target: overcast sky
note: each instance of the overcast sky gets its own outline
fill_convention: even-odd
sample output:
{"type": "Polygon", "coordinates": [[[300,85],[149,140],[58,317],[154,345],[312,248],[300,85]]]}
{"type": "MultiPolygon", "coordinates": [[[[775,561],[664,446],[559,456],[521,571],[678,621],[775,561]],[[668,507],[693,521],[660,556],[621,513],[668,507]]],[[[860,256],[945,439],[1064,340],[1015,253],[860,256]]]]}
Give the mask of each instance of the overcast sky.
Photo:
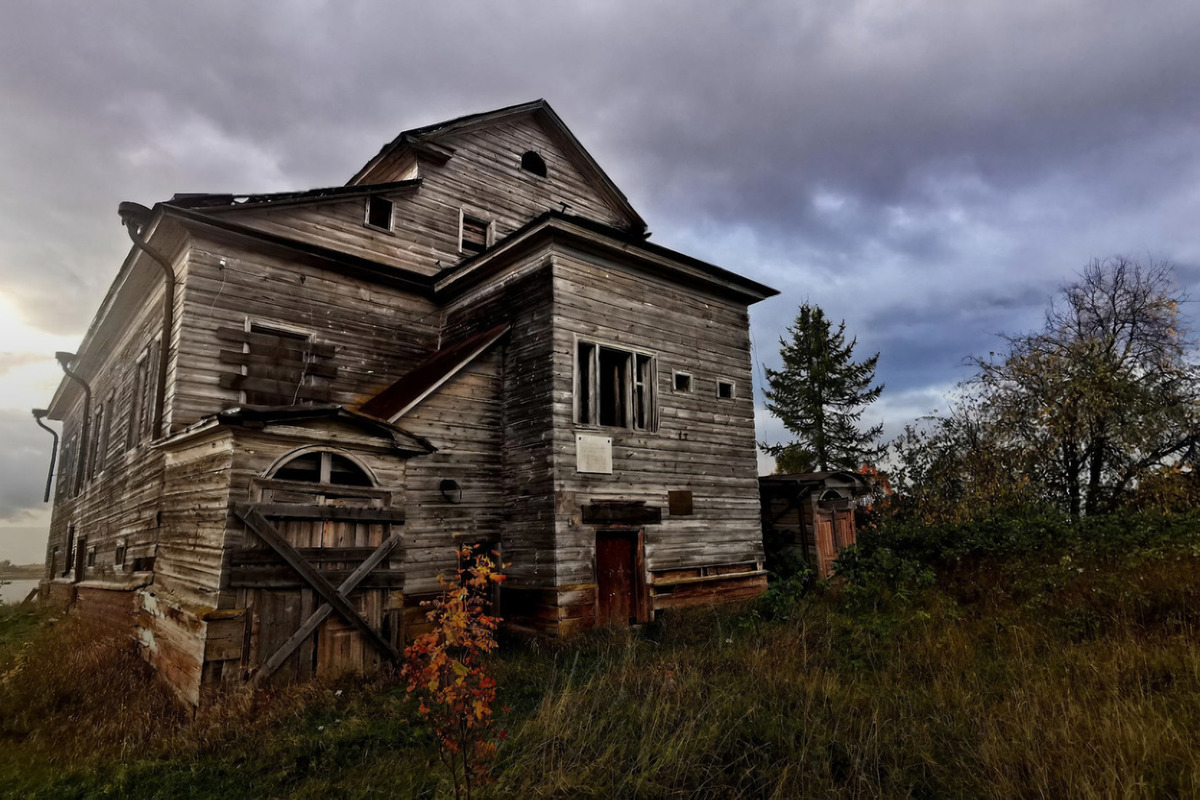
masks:
{"type": "MultiPolygon", "coordinates": [[[[400,130],[544,96],[646,218],[657,242],[752,277],[783,292],[752,310],[756,361],[771,367],[778,362],[778,338],[806,299],[857,335],[860,356],[881,352],[878,373],[887,390],[871,412],[892,430],[944,404],[944,393],[968,374],[963,357],[995,348],[995,333],[1030,330],[1056,289],[1091,259],[1117,254],[1172,262],[1184,291],[1200,285],[1200,4],[1171,2],[788,0],[753,2],[353,2],[8,2],[0,32],[0,268],[0,436],[0,559],[41,561],[47,517],[41,499],[51,437],[35,426],[28,409],[47,404],[60,376],[52,352],[74,349],[129,246],[115,210],[122,199],[150,205],[177,192],[266,192],[340,185],[400,130]]],[[[779,441],[785,434],[760,411],[759,438],[779,441]]]]}

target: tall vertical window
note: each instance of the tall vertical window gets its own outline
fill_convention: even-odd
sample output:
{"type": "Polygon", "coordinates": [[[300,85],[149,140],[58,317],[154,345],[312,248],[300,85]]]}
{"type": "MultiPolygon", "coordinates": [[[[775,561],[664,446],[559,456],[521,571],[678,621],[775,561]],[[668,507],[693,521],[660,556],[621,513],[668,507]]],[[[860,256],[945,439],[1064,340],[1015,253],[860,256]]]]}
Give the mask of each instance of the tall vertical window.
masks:
{"type": "Polygon", "coordinates": [[[581,341],[577,343],[575,376],[576,386],[576,419],[579,423],[639,430],[654,430],[658,427],[655,400],[655,359],[652,355],[581,341]]]}
{"type": "Polygon", "coordinates": [[[465,254],[474,254],[482,252],[488,246],[489,230],[489,222],[464,213],[461,218],[460,243],[460,251],[465,254]]]}
{"type": "Polygon", "coordinates": [[[127,433],[128,444],[132,448],[152,434],[155,406],[159,354],[157,340],[148,343],[135,362],[131,389],[127,433]]]}
{"type": "Polygon", "coordinates": [[[108,416],[105,403],[101,403],[97,409],[93,418],[91,432],[90,457],[87,469],[89,480],[104,470],[107,445],[107,434],[108,416]]]}

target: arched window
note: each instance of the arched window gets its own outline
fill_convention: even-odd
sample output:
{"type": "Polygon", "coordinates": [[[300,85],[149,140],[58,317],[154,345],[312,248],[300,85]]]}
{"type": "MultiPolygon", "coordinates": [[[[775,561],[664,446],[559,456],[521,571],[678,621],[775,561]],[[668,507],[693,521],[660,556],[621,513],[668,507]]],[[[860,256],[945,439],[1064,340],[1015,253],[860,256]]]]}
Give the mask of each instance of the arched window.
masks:
{"type": "Polygon", "coordinates": [[[310,451],[299,455],[280,466],[272,477],[279,480],[319,483],[346,486],[372,487],[374,483],[364,469],[347,457],[327,451],[310,451]]]}
{"type": "Polygon", "coordinates": [[[823,501],[844,499],[844,495],[836,489],[828,489],[822,493],[820,500],[823,501]]]}
{"type": "Polygon", "coordinates": [[[526,151],[521,158],[521,169],[543,178],[547,177],[547,167],[545,162],[541,156],[536,151],[526,151]]]}

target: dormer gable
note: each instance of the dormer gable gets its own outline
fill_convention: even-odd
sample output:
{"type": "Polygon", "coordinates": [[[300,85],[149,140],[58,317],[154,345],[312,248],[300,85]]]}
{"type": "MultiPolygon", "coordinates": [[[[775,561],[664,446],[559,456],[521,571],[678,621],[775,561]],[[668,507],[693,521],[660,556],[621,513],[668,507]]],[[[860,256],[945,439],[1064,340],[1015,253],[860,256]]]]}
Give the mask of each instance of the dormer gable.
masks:
{"type": "Polygon", "coordinates": [[[421,178],[426,191],[435,192],[449,204],[460,203],[464,213],[473,218],[497,221],[497,239],[549,210],[573,213],[637,235],[645,235],[646,224],[621,191],[584,148],[544,99],[404,131],[386,146],[348,181],[348,186],[421,178]]]}

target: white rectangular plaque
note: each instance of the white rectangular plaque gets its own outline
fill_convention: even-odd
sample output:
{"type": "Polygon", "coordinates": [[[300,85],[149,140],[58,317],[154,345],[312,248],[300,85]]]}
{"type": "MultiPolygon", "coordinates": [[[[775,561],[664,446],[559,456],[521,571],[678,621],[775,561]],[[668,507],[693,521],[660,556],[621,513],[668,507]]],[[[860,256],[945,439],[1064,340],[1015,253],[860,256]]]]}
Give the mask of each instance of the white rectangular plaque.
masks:
{"type": "Polygon", "coordinates": [[[612,437],[585,433],[576,433],[577,473],[587,473],[612,474],[612,437]]]}

